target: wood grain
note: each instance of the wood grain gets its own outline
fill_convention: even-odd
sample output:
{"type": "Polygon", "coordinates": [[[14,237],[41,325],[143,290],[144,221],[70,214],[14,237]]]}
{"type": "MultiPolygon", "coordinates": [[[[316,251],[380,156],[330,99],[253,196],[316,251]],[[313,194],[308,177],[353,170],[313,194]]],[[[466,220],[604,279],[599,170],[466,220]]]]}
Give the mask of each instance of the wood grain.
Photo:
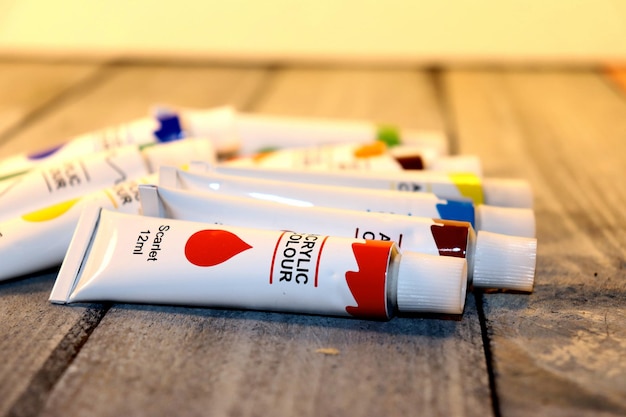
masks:
{"type": "Polygon", "coordinates": [[[463,352],[463,347],[480,344],[480,330],[476,325],[475,309],[471,307],[462,322],[430,319],[394,319],[388,323],[273,313],[119,305],[111,309],[52,393],[43,414],[47,416],[92,414],[102,416],[134,415],[141,416],[180,415],[193,416],[216,415],[259,416],[271,414],[276,416],[303,415],[328,416],[346,414],[358,416],[391,415],[440,415],[481,416],[490,414],[489,393],[485,383],[486,375],[478,364],[483,360],[482,352],[472,349],[463,352]],[[327,355],[317,352],[321,348],[338,349],[339,355],[327,355]]]}
{"type": "Polygon", "coordinates": [[[546,71],[453,71],[445,79],[461,149],[466,152],[476,152],[483,158],[486,174],[527,178],[535,190],[539,248],[535,292],[527,296],[515,294],[485,294],[483,298],[495,367],[497,393],[503,416],[626,415],[626,286],[625,271],[626,260],[626,183],[623,179],[626,156],[626,102],[596,73],[583,71],[566,72],[546,71]]]}
{"type": "Polygon", "coordinates": [[[154,107],[160,105],[199,107],[210,107],[230,104],[240,108],[248,106],[248,101],[253,99],[266,73],[263,69],[193,66],[159,65],[137,65],[111,64],[100,70],[98,82],[80,91],[76,91],[60,105],[50,109],[34,123],[24,127],[14,134],[3,146],[3,151],[8,154],[19,149],[37,150],[42,147],[60,143],[79,134],[148,116],[154,107]]]}
{"type": "Polygon", "coordinates": [[[0,363],[0,415],[33,415],[41,406],[45,395],[60,376],[98,322],[104,311],[96,306],[78,306],[74,309],[63,309],[51,305],[47,300],[56,276],[56,271],[49,272],[9,282],[0,282],[0,336],[0,355],[3,359],[0,363]]]}
{"type": "Polygon", "coordinates": [[[2,94],[0,101],[0,157],[7,156],[18,150],[28,146],[31,144],[19,143],[15,146],[8,144],[12,136],[26,124],[41,116],[43,112],[56,102],[61,101],[79,86],[98,76],[99,65],[95,64],[52,63],[46,64],[30,62],[0,61],[0,90],[2,94]]]}
{"type": "Polygon", "coordinates": [[[255,112],[282,115],[372,120],[373,122],[396,124],[402,127],[441,131],[445,129],[437,92],[429,71],[394,70],[353,70],[342,68],[319,68],[313,67],[294,70],[276,71],[264,96],[255,108],[255,112]]]}

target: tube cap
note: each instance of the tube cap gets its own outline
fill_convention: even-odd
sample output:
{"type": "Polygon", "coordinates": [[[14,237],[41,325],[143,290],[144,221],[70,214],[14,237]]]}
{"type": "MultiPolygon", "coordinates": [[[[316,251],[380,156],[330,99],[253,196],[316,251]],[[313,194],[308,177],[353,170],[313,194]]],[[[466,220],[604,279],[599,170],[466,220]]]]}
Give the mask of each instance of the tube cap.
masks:
{"type": "Polygon", "coordinates": [[[531,187],[527,181],[516,179],[510,179],[491,178],[483,180],[483,191],[485,198],[485,204],[506,207],[529,208],[533,208],[533,195],[531,187]]]}
{"type": "Polygon", "coordinates": [[[480,231],[477,236],[474,258],[473,286],[478,288],[505,289],[532,292],[534,283],[536,260],[537,240],[532,238],[508,236],[490,232],[480,231]]]}
{"type": "Polygon", "coordinates": [[[461,314],[464,308],[467,284],[467,261],[463,258],[440,256],[410,252],[403,252],[400,259],[398,274],[397,301],[399,311],[408,313],[419,312],[430,313],[461,314]]]}
{"type": "Polygon", "coordinates": [[[215,149],[217,153],[231,153],[237,151],[241,145],[235,126],[236,113],[235,109],[229,106],[220,107],[203,110],[191,109],[186,109],[182,111],[184,128],[190,137],[202,137],[207,138],[213,142],[215,149]]]}
{"type": "Polygon", "coordinates": [[[507,235],[534,238],[536,232],[535,217],[533,209],[523,208],[501,207],[486,205],[480,205],[475,207],[475,225],[477,231],[485,231],[507,235]]]}
{"type": "Polygon", "coordinates": [[[194,160],[201,160],[214,163],[216,159],[215,152],[211,141],[203,138],[189,138],[150,146],[143,149],[143,153],[149,164],[151,172],[156,172],[162,166],[180,166],[194,160]]]}

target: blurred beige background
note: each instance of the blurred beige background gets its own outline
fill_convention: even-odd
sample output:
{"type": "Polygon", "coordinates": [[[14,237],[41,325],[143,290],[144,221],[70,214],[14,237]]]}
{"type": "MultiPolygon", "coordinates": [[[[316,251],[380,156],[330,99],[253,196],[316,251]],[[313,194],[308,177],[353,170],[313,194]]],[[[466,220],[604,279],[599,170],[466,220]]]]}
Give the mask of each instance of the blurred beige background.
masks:
{"type": "Polygon", "coordinates": [[[175,57],[253,61],[297,60],[310,61],[325,60],[412,63],[511,61],[587,62],[626,61],[626,0],[524,0],[499,1],[495,0],[418,1],[402,0],[319,0],[315,1],[277,0],[228,0],[218,1],[181,0],[166,2],[139,0],[0,0],[0,54],[37,54],[98,57],[175,57]]]}

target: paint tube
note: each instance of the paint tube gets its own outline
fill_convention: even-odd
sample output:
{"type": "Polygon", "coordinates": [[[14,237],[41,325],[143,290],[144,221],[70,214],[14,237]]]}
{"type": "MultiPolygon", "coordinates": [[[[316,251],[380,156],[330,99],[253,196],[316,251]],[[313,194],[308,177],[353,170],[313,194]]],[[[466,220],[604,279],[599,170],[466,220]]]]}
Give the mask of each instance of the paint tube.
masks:
{"type": "MultiPolygon", "coordinates": [[[[263,168],[248,166],[240,166],[219,164],[212,167],[214,171],[225,174],[277,180],[282,180],[286,178],[290,181],[313,184],[328,185],[336,185],[359,188],[391,190],[416,193],[425,192],[430,192],[444,199],[469,199],[478,205],[483,204],[500,207],[523,208],[531,209],[533,205],[533,192],[528,182],[520,179],[490,178],[481,178],[475,174],[464,172],[444,172],[411,170],[383,171],[332,171],[297,169],[282,170],[268,167],[263,168]]],[[[204,169],[208,171],[211,167],[207,165],[204,169]]]]}
{"type": "Polygon", "coordinates": [[[115,126],[77,136],[65,142],[50,148],[29,153],[20,153],[0,160],[0,180],[8,179],[26,172],[43,164],[53,163],[130,145],[145,145],[155,143],[163,143],[182,138],[183,134],[178,115],[171,112],[161,111],[156,114],[154,118],[143,118],[115,126]]]}
{"type": "Polygon", "coordinates": [[[192,134],[212,139],[218,153],[232,153],[248,156],[270,149],[318,146],[316,145],[339,143],[369,143],[376,140],[382,141],[391,147],[399,144],[431,149],[439,155],[448,155],[448,145],[446,136],[440,131],[401,129],[389,124],[378,124],[363,120],[351,120],[336,118],[302,117],[237,112],[232,107],[224,107],[220,109],[194,109],[184,108],[180,110],[182,123],[192,134]]]}
{"type": "Polygon", "coordinates": [[[97,208],[84,210],[50,296],[52,303],[65,303],[105,301],[136,303],[166,304],[278,311],[389,320],[396,311],[402,313],[435,313],[462,314],[465,299],[467,266],[465,259],[404,252],[400,254],[394,243],[290,232],[221,226],[206,223],[148,217],[118,213],[97,208]]]}
{"type": "Polygon", "coordinates": [[[0,281],[14,278],[45,269],[60,265],[70,244],[72,236],[84,207],[95,205],[120,212],[136,214],[140,212],[138,185],[153,183],[157,181],[158,174],[154,174],[135,180],[129,180],[108,188],[38,210],[0,223],[0,281]]]}
{"type": "Polygon", "coordinates": [[[475,206],[469,201],[444,200],[431,193],[407,193],[389,190],[377,190],[339,186],[332,186],[260,179],[220,174],[204,169],[205,164],[191,163],[189,172],[167,166],[162,167],[159,173],[159,185],[168,187],[221,193],[287,204],[294,206],[321,206],[363,211],[391,213],[420,217],[435,218],[470,222],[477,230],[523,237],[534,237],[535,229],[534,212],[529,209],[522,209],[495,207],[485,205],[475,206]]]}
{"type": "Polygon", "coordinates": [[[431,149],[440,156],[448,153],[447,140],[441,132],[434,131],[402,130],[390,125],[378,125],[366,121],[262,115],[238,112],[229,106],[204,109],[161,107],[154,111],[155,115],[78,136],[51,148],[30,153],[24,153],[0,159],[0,181],[22,174],[44,163],[53,163],[127,145],[142,145],[167,142],[185,137],[201,137],[212,140],[217,154],[229,154],[250,155],[269,148],[282,148],[300,146],[312,146],[329,143],[353,142],[366,143],[378,140],[391,145],[401,144],[431,149]]]}
{"type": "Polygon", "coordinates": [[[130,146],[102,152],[54,164],[47,164],[20,176],[0,182],[0,221],[18,217],[24,214],[85,195],[91,192],[117,184],[129,179],[141,177],[157,170],[160,165],[181,165],[194,158],[204,158],[210,161],[214,155],[210,142],[204,139],[185,139],[172,142],[144,147],[130,146]]]}
{"type": "Polygon", "coordinates": [[[530,292],[533,287],[536,258],[536,239],[510,236],[487,232],[475,232],[469,223],[381,213],[364,212],[323,207],[296,207],[270,202],[213,193],[188,191],[148,184],[139,186],[141,198],[142,214],[149,216],[275,230],[284,230],[386,241],[395,241],[401,251],[405,251],[466,258],[468,265],[468,282],[472,282],[475,288],[506,289],[530,292]]]}
{"type": "Polygon", "coordinates": [[[368,143],[350,143],[330,144],[306,147],[282,149],[260,153],[252,156],[235,158],[225,161],[222,165],[235,167],[266,168],[285,170],[344,171],[399,171],[404,169],[409,170],[429,170],[447,172],[460,172],[471,173],[481,176],[482,172],[479,158],[473,155],[440,156],[433,149],[404,145],[389,147],[383,142],[376,141],[368,143]]]}

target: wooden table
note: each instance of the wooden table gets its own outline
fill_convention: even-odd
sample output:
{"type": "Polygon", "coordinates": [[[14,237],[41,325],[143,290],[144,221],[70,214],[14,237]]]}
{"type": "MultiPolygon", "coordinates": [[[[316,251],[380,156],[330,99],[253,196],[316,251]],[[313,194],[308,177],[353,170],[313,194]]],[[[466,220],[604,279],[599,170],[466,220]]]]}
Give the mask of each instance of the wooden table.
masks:
{"type": "Polygon", "coordinates": [[[476,153],[482,158],[487,176],[526,178],[534,187],[539,247],[535,291],[531,294],[470,292],[462,319],[404,318],[383,322],[246,311],[113,304],[103,305],[56,306],[47,302],[57,269],[0,284],[0,415],[5,416],[372,416],[626,416],[626,94],[603,73],[593,68],[397,68],[149,62],[142,63],[17,60],[0,60],[0,157],[24,149],[37,149],[90,130],[144,116],[154,103],[202,107],[230,104],[243,111],[274,114],[366,119],[397,124],[409,128],[435,129],[447,132],[454,153],[476,153]]]}

